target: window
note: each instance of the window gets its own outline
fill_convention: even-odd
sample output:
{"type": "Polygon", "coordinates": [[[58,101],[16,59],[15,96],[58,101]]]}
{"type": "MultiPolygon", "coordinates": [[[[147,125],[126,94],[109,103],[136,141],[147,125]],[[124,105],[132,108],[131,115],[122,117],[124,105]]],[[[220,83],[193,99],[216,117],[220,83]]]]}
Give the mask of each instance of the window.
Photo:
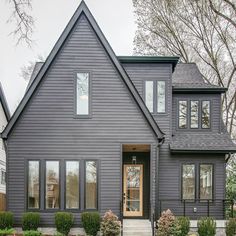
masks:
{"type": "Polygon", "coordinates": [[[166,88],[165,81],[160,81],[155,80],[151,81],[145,81],[145,101],[146,105],[150,112],[155,114],[158,113],[165,113],[166,107],[166,88]]]}
{"type": "Polygon", "coordinates": [[[85,208],[88,209],[96,209],[97,207],[97,165],[95,161],[86,161],[86,187],[85,185],[86,191],[86,197],[85,208]]]}
{"type": "Polygon", "coordinates": [[[195,165],[193,164],[184,164],[182,167],[182,199],[187,200],[195,199],[195,165]]]}
{"type": "Polygon", "coordinates": [[[157,112],[160,113],[164,113],[165,111],[165,81],[157,81],[157,112]]]}
{"type": "Polygon", "coordinates": [[[39,191],[40,187],[39,174],[39,161],[29,161],[28,164],[28,201],[27,199],[28,204],[28,208],[34,209],[38,209],[39,207],[39,191]]]}
{"type": "Polygon", "coordinates": [[[198,106],[199,104],[198,103],[200,102],[196,101],[191,101],[191,112],[190,117],[191,115],[190,126],[192,128],[198,128],[198,106]]]}
{"type": "Polygon", "coordinates": [[[187,101],[179,101],[179,128],[184,129],[182,128],[187,128],[187,101]]]}
{"type": "Polygon", "coordinates": [[[213,165],[209,164],[201,164],[200,167],[200,199],[205,199],[207,200],[212,199],[213,195],[213,165]]]}
{"type": "Polygon", "coordinates": [[[210,101],[202,101],[202,128],[207,129],[205,128],[210,128],[210,101]]]}
{"type": "Polygon", "coordinates": [[[77,86],[76,93],[76,114],[79,115],[89,115],[89,73],[77,73],[77,79],[76,88],[77,86]]]}
{"type": "Polygon", "coordinates": [[[66,208],[69,209],[78,209],[79,207],[79,162],[77,161],[66,161],[66,208]]]}
{"type": "Polygon", "coordinates": [[[49,209],[59,208],[59,189],[60,191],[59,184],[59,161],[46,161],[46,202],[46,208],[49,209]]]}
{"type": "Polygon", "coordinates": [[[145,102],[147,107],[152,114],[153,111],[153,102],[154,98],[153,89],[153,81],[145,81],[145,102]]]}

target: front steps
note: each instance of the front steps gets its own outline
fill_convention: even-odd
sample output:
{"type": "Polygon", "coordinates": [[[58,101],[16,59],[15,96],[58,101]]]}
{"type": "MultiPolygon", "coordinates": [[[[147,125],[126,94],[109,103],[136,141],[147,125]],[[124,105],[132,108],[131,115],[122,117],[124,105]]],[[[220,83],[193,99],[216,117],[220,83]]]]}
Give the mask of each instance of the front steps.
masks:
{"type": "Polygon", "coordinates": [[[144,219],[124,219],[123,222],[123,236],[152,236],[152,231],[151,222],[148,220],[144,219]]]}

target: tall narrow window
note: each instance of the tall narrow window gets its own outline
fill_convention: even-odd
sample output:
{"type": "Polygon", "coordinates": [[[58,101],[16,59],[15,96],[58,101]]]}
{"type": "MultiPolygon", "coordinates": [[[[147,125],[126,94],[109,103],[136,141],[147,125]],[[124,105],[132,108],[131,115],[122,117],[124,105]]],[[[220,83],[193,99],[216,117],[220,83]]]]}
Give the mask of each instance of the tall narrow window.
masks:
{"type": "Polygon", "coordinates": [[[1,184],[6,185],[6,171],[5,170],[1,170],[1,184]]]}
{"type": "Polygon", "coordinates": [[[179,128],[187,128],[187,101],[179,101],[179,128]]]}
{"type": "Polygon", "coordinates": [[[66,208],[69,209],[78,209],[79,207],[79,162],[77,161],[66,161],[66,208]]]}
{"type": "Polygon", "coordinates": [[[59,200],[60,202],[59,195],[59,161],[46,161],[46,187],[45,185],[46,191],[46,208],[49,209],[59,208],[59,200]]]}
{"type": "Polygon", "coordinates": [[[28,208],[34,209],[38,209],[39,207],[39,183],[40,185],[39,176],[39,161],[29,161],[28,164],[28,201],[27,199],[28,204],[28,208]]]}
{"type": "Polygon", "coordinates": [[[150,112],[153,112],[153,101],[154,97],[153,90],[153,81],[145,81],[145,101],[146,105],[150,112]]]}
{"type": "Polygon", "coordinates": [[[198,128],[198,103],[200,102],[196,101],[191,101],[191,112],[190,116],[191,114],[190,127],[193,128],[198,128]]]}
{"type": "Polygon", "coordinates": [[[157,81],[157,112],[160,113],[164,113],[165,111],[165,81],[157,81]]]}
{"type": "Polygon", "coordinates": [[[97,207],[97,165],[95,161],[87,161],[86,164],[86,209],[96,209],[97,207]]]}
{"type": "Polygon", "coordinates": [[[195,165],[193,164],[184,164],[182,167],[182,199],[186,200],[190,200],[195,199],[195,165]]]}
{"type": "Polygon", "coordinates": [[[213,165],[209,164],[201,164],[200,167],[200,199],[205,199],[207,200],[212,199],[213,195],[213,165]]]}
{"type": "Polygon", "coordinates": [[[210,128],[210,101],[202,101],[202,128],[210,128]]]}
{"type": "Polygon", "coordinates": [[[77,115],[88,115],[89,113],[89,73],[77,73],[77,85],[76,100],[77,104],[76,105],[76,111],[77,115]]]}

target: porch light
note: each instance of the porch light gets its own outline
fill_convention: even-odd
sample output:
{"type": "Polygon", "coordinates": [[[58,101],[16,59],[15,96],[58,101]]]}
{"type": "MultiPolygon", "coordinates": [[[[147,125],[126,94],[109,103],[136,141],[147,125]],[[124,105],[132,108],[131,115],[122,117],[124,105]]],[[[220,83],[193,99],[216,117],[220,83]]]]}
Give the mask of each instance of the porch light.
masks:
{"type": "Polygon", "coordinates": [[[136,156],[132,156],[132,164],[136,164],[137,159],[136,156]]]}

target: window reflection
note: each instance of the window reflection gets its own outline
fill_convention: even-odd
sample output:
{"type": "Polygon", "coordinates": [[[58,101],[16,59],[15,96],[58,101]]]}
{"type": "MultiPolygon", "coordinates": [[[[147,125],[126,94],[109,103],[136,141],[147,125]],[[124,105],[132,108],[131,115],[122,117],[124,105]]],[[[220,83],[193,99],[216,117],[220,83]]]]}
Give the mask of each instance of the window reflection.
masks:
{"type": "Polygon", "coordinates": [[[86,209],[96,209],[97,207],[97,166],[95,161],[87,161],[86,164],[86,209]]]}
{"type": "Polygon", "coordinates": [[[213,166],[208,164],[203,164],[201,165],[200,166],[200,199],[212,199],[213,189],[212,185],[213,177],[213,166]]]}
{"type": "Polygon", "coordinates": [[[179,101],[179,128],[187,128],[187,101],[179,101]]]}
{"type": "Polygon", "coordinates": [[[164,113],[165,111],[165,81],[157,81],[157,112],[160,113],[164,113]]]}
{"type": "Polygon", "coordinates": [[[153,112],[153,81],[145,81],[145,99],[146,105],[150,112],[153,112]]]}
{"type": "Polygon", "coordinates": [[[192,164],[182,165],[182,198],[186,200],[189,199],[194,199],[195,197],[195,165],[192,164]]]}
{"type": "Polygon", "coordinates": [[[29,161],[28,164],[28,208],[32,208],[36,209],[39,208],[39,161],[29,161]]]}
{"type": "Polygon", "coordinates": [[[59,162],[57,161],[47,161],[46,164],[46,208],[48,209],[55,208],[59,208],[59,162]]]}
{"type": "Polygon", "coordinates": [[[210,128],[210,101],[202,101],[202,128],[210,128]]]}
{"type": "Polygon", "coordinates": [[[77,114],[80,115],[88,115],[89,113],[89,73],[77,73],[77,105],[76,110],[77,108],[77,114]]]}
{"type": "Polygon", "coordinates": [[[191,101],[191,128],[198,128],[198,101],[191,101]]]}
{"type": "Polygon", "coordinates": [[[79,207],[79,162],[77,161],[67,161],[66,164],[66,208],[71,209],[75,208],[76,209],[80,208],[79,207]]]}

